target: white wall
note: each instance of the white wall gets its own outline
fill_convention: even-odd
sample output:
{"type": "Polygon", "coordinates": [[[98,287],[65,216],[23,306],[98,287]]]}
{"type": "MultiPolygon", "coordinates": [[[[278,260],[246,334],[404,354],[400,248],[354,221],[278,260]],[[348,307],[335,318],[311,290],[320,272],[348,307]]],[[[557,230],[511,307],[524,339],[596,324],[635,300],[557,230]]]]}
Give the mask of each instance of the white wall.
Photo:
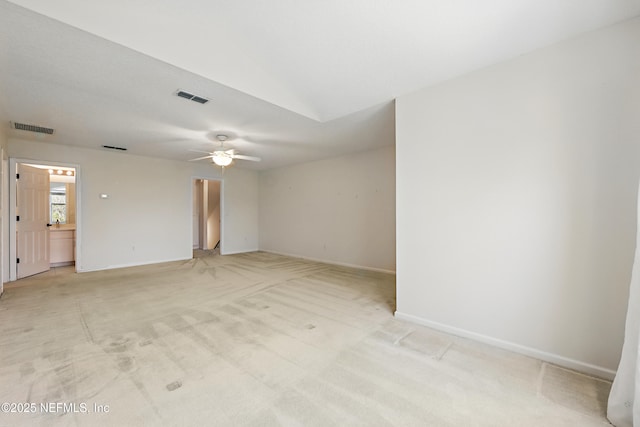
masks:
{"type": "Polygon", "coordinates": [[[636,20],[573,39],[499,65],[399,98],[396,105],[397,131],[397,239],[398,243],[397,316],[508,347],[589,372],[611,377],[619,360],[634,247],[635,225],[635,200],[640,170],[640,20],[636,20]]]}
{"type": "MultiPolygon", "coordinates": [[[[214,179],[220,176],[219,171],[208,164],[197,164],[136,156],[128,154],[10,139],[8,149],[10,157],[29,160],[58,162],[78,165],[80,173],[77,185],[77,199],[80,210],[78,221],[80,262],[77,266],[79,272],[192,258],[192,189],[194,177],[214,179]],[[101,193],[109,194],[109,199],[99,199],[101,193]]],[[[257,200],[253,205],[244,203],[244,194],[233,194],[240,191],[234,181],[239,180],[242,186],[253,186],[253,193],[257,193],[257,184],[249,178],[257,179],[257,172],[240,171],[234,174],[226,172],[223,179],[228,183],[224,202],[227,209],[233,213],[240,207],[246,211],[229,220],[225,232],[227,243],[237,252],[254,250],[257,245],[244,243],[252,238],[257,242],[257,231],[251,221],[257,222],[257,200]]]]}
{"type": "Polygon", "coordinates": [[[393,145],[379,149],[308,163],[261,172],[260,180],[260,250],[269,251],[342,264],[395,272],[395,155],[393,145]]]}

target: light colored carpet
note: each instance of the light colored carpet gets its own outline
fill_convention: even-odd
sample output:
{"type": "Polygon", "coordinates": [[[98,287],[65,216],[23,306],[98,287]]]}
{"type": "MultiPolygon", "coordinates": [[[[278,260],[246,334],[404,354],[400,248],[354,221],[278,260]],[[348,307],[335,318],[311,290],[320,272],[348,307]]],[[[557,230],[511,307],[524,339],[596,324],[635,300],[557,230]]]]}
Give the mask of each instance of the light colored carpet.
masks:
{"type": "Polygon", "coordinates": [[[358,426],[607,426],[604,414],[610,383],[485,345],[447,335],[393,318],[395,287],[395,276],[321,264],[259,252],[232,256],[205,256],[188,261],[74,275],[72,268],[61,268],[8,285],[0,302],[0,402],[13,402],[23,413],[0,413],[0,426],[95,426],[99,425],[194,426],[358,426]],[[35,411],[24,414],[26,402],[35,411]]]}

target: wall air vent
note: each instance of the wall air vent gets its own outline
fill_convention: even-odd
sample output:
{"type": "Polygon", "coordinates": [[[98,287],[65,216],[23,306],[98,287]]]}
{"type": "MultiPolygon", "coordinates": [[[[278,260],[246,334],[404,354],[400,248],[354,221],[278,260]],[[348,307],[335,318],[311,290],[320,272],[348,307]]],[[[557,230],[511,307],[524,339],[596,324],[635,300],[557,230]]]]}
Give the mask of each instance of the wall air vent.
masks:
{"type": "Polygon", "coordinates": [[[54,133],[54,129],[49,128],[40,126],[33,125],[14,122],[12,122],[12,127],[17,130],[27,131],[32,132],[50,135],[54,133]]]}
{"type": "Polygon", "coordinates": [[[203,104],[208,103],[209,99],[186,92],[187,91],[178,90],[176,93],[177,96],[187,99],[191,100],[198,103],[203,104]]]}
{"type": "Polygon", "coordinates": [[[127,151],[127,148],[114,146],[106,145],[102,145],[103,148],[114,150],[123,151],[127,151]]]}

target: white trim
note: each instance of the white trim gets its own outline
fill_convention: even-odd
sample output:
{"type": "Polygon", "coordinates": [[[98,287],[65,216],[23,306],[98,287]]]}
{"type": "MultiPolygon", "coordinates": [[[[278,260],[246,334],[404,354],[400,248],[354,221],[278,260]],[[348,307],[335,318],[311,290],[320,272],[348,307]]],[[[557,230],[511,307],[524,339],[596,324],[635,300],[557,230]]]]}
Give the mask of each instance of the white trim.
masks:
{"type": "Polygon", "coordinates": [[[224,256],[228,255],[241,254],[254,252],[258,252],[260,250],[258,249],[250,249],[246,250],[236,251],[222,253],[220,254],[224,256]]]}
{"type": "Polygon", "coordinates": [[[616,371],[577,360],[514,343],[495,338],[425,319],[420,317],[400,312],[396,310],[394,314],[396,318],[425,326],[453,335],[470,339],[531,357],[600,378],[611,380],[615,377],[616,371]]]}
{"type": "Polygon", "coordinates": [[[261,251],[278,255],[286,256],[311,261],[334,265],[371,271],[394,275],[397,273],[393,270],[390,270],[371,267],[339,262],[335,261],[316,258],[303,256],[299,255],[286,253],[264,249],[258,249],[261,251]]]}
{"type": "Polygon", "coordinates": [[[104,267],[89,269],[77,270],[78,273],[85,273],[101,271],[117,269],[151,265],[158,264],[181,261],[190,261],[194,258],[189,257],[187,258],[180,258],[161,260],[152,261],[140,263],[131,263],[123,264],[111,265],[104,267]]]}

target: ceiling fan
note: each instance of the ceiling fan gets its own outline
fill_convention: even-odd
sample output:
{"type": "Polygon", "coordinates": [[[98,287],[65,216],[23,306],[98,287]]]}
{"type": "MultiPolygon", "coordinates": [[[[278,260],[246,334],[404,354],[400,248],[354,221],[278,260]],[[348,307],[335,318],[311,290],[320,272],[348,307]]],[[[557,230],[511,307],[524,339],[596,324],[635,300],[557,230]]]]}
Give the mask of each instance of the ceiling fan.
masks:
{"type": "Polygon", "coordinates": [[[223,144],[228,138],[228,136],[223,134],[219,134],[215,137],[220,143],[220,149],[212,152],[205,152],[194,150],[189,150],[199,152],[206,153],[209,155],[189,160],[190,161],[197,161],[211,158],[213,163],[223,168],[230,165],[235,159],[253,161],[261,161],[260,157],[249,156],[238,154],[232,149],[224,150],[223,144]]]}

